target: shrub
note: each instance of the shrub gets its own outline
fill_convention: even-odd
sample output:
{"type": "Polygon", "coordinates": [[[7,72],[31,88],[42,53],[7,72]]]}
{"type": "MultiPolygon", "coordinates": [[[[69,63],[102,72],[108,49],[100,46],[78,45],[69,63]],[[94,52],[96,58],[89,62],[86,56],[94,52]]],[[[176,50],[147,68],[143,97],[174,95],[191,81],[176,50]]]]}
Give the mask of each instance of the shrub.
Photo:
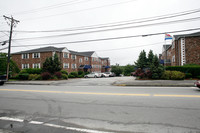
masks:
{"type": "Polygon", "coordinates": [[[18,73],[22,74],[23,73],[27,73],[27,70],[25,69],[23,69],[18,73]]]}
{"type": "Polygon", "coordinates": [[[37,74],[37,77],[36,75],[35,80],[42,80],[42,79],[41,75],[37,74]]]}
{"type": "Polygon", "coordinates": [[[177,71],[172,71],[171,74],[171,79],[174,80],[183,80],[185,78],[185,74],[181,72],[177,71]]]}
{"type": "Polygon", "coordinates": [[[190,73],[185,73],[185,78],[188,79],[192,78],[192,74],[190,73]]]}
{"type": "Polygon", "coordinates": [[[50,79],[58,80],[58,79],[54,74],[50,79]]]}
{"type": "Polygon", "coordinates": [[[51,74],[48,72],[43,72],[41,75],[41,76],[43,80],[47,80],[51,78],[51,74]]]}
{"type": "Polygon", "coordinates": [[[41,75],[37,74],[29,74],[28,80],[41,80],[42,79],[41,75]]]}
{"type": "Polygon", "coordinates": [[[64,74],[68,75],[68,72],[64,70],[61,70],[61,73],[64,74]]]}
{"type": "Polygon", "coordinates": [[[166,80],[170,80],[171,78],[171,71],[164,71],[164,72],[161,78],[166,80]]]}
{"type": "Polygon", "coordinates": [[[20,80],[28,80],[29,76],[29,74],[27,73],[20,73],[18,76],[20,80]]]}
{"type": "Polygon", "coordinates": [[[54,75],[55,76],[59,79],[63,78],[62,77],[62,73],[60,72],[55,72],[54,75]]]}
{"type": "Polygon", "coordinates": [[[70,74],[69,73],[68,78],[75,78],[75,76],[70,74]]]}
{"type": "Polygon", "coordinates": [[[73,75],[76,79],[78,76],[78,72],[71,72],[70,75],[73,75]]]}
{"type": "Polygon", "coordinates": [[[86,75],[90,73],[91,72],[84,72],[84,75],[86,75]]]}
{"type": "Polygon", "coordinates": [[[181,72],[177,71],[165,71],[163,75],[162,76],[163,79],[170,80],[183,80],[185,78],[185,74],[181,72]]]}
{"type": "Polygon", "coordinates": [[[27,68],[29,69],[24,69],[20,71],[20,73],[24,73],[33,74],[41,74],[42,73],[42,69],[38,68],[27,68]]]}
{"type": "Polygon", "coordinates": [[[200,76],[197,76],[198,79],[200,79],[200,76]]]}
{"type": "Polygon", "coordinates": [[[78,75],[78,78],[83,78],[85,76],[83,75],[78,75]]]}
{"type": "Polygon", "coordinates": [[[38,75],[36,74],[29,74],[28,80],[35,80],[35,77],[38,75]]]}
{"type": "Polygon", "coordinates": [[[62,79],[68,79],[68,75],[64,74],[62,74],[62,79]]]}
{"type": "Polygon", "coordinates": [[[198,65],[188,65],[184,66],[170,66],[166,67],[166,70],[175,71],[179,71],[185,73],[191,73],[192,74],[192,78],[194,78],[198,76],[199,76],[200,70],[200,66],[198,65]]]}
{"type": "Polygon", "coordinates": [[[78,71],[78,75],[84,75],[84,72],[82,71],[78,71]]]}

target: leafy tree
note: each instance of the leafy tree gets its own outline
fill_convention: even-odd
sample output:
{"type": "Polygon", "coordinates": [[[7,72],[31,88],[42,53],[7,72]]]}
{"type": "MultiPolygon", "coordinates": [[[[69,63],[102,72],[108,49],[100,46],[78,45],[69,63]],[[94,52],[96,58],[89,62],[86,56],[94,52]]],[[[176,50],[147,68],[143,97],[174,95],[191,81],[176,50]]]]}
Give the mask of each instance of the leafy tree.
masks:
{"type": "Polygon", "coordinates": [[[154,57],[153,51],[151,49],[148,54],[147,61],[147,66],[149,69],[151,65],[154,57]]]}
{"type": "Polygon", "coordinates": [[[160,65],[159,60],[157,55],[155,55],[152,61],[152,63],[150,67],[150,71],[152,72],[152,79],[157,79],[161,78],[162,74],[163,76],[164,69],[162,65],[160,65]]]}
{"type": "Polygon", "coordinates": [[[135,71],[134,70],[134,66],[129,64],[125,66],[124,67],[124,75],[126,76],[130,76],[131,72],[135,71]]]}
{"type": "Polygon", "coordinates": [[[56,54],[55,53],[54,57],[46,58],[45,62],[43,64],[43,69],[42,67],[43,71],[52,73],[52,74],[61,70],[61,65],[60,67],[61,64],[58,58],[58,55],[56,54]]]}
{"type": "MultiPolygon", "coordinates": [[[[6,74],[7,68],[7,54],[5,53],[0,53],[0,75],[6,74]]],[[[9,70],[11,73],[10,74],[18,73],[20,70],[14,61],[11,59],[10,61],[9,70]]]]}
{"type": "Polygon", "coordinates": [[[138,59],[135,63],[135,65],[137,68],[141,68],[142,69],[146,68],[147,64],[146,52],[144,50],[142,51],[141,52],[138,59]]]}
{"type": "Polygon", "coordinates": [[[120,66],[118,65],[120,64],[116,64],[116,65],[111,66],[111,72],[115,73],[116,75],[117,76],[121,76],[119,75],[123,73],[123,68],[120,66]]]}

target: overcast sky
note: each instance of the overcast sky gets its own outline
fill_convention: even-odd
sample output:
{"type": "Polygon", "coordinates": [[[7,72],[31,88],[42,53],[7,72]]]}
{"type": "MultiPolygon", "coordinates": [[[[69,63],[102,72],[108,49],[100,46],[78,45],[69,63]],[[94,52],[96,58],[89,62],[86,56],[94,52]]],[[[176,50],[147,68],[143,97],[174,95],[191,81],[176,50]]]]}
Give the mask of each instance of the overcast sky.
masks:
{"type": "MultiPolygon", "coordinates": [[[[162,45],[165,43],[163,34],[159,35],[143,37],[135,37],[123,39],[78,43],[66,43],[69,42],[74,42],[84,40],[92,40],[104,38],[114,38],[122,36],[128,36],[143,35],[155,33],[162,33],[170,31],[183,30],[187,29],[200,28],[200,19],[194,19],[190,21],[180,21],[173,23],[170,21],[194,18],[196,18],[200,16],[199,12],[194,13],[182,16],[168,18],[160,20],[146,22],[141,18],[148,18],[158,16],[163,17],[170,14],[175,15],[182,12],[199,9],[200,0],[4,0],[6,1],[0,0],[0,42],[8,40],[8,32],[1,32],[10,28],[6,22],[10,22],[3,19],[3,15],[12,16],[21,22],[13,29],[17,31],[38,31],[61,30],[65,30],[65,31],[53,32],[44,32],[46,33],[36,32],[25,33],[19,32],[13,32],[13,37],[12,46],[18,46],[22,45],[24,47],[12,47],[11,52],[15,52],[37,48],[41,47],[45,47],[48,45],[26,46],[23,45],[47,44],[50,46],[61,47],[66,47],[70,50],[79,51],[96,51],[98,56],[103,57],[109,57],[111,61],[111,64],[119,63],[120,65],[133,64],[138,58],[139,53],[144,49],[148,53],[150,49],[156,54],[160,54],[162,51],[162,45]],[[96,28],[88,30],[77,30],[77,27],[93,26],[95,25],[102,26],[104,24],[110,26],[103,29],[114,29],[116,30],[87,33],[74,35],[63,35],[64,34],[77,33],[98,30],[102,30],[102,28],[96,29],[96,28]],[[30,38],[55,35],[61,35],[62,33],[62,36],[43,38],[16,40],[22,38],[30,38]],[[116,27],[112,27],[110,25],[120,24],[116,22],[121,22],[123,25],[116,27]],[[133,24],[127,24],[127,22],[133,22],[133,20],[138,20],[133,24]],[[161,23],[165,22],[164,24],[148,25],[149,24],[161,23]],[[53,43],[61,43],[62,42],[67,42],[61,45],[53,43]],[[74,31],[66,31],[67,29],[75,29],[74,31]],[[130,28],[120,28],[122,27],[132,27],[130,28]]],[[[197,32],[198,30],[194,31],[184,32],[170,34],[172,35],[197,32]]],[[[7,47],[5,46],[0,46],[0,49],[7,47]]],[[[7,52],[7,50],[3,50],[2,52],[7,52]]]]}

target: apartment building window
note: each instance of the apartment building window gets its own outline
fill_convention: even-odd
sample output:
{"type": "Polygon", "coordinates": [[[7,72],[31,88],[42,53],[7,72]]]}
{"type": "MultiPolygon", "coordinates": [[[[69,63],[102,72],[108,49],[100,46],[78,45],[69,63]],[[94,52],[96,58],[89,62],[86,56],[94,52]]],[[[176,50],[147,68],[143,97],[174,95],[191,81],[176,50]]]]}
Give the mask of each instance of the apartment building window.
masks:
{"type": "Polygon", "coordinates": [[[26,54],[22,54],[22,59],[28,59],[29,58],[29,54],[25,53],[26,54]]]}
{"type": "Polygon", "coordinates": [[[76,64],[71,64],[72,69],[76,69],[76,64]]]}
{"type": "Polygon", "coordinates": [[[32,56],[32,58],[40,58],[40,53],[33,53],[32,56]]]}
{"type": "Polygon", "coordinates": [[[175,56],[176,55],[172,56],[172,62],[175,62],[175,56]]]}
{"type": "Polygon", "coordinates": [[[85,57],[85,61],[88,61],[88,57],[85,57]]]}
{"type": "Polygon", "coordinates": [[[80,57],[79,62],[82,63],[82,58],[81,59],[80,57]]]}
{"type": "Polygon", "coordinates": [[[76,55],[71,55],[71,59],[76,59],[76,55]]]}
{"type": "Polygon", "coordinates": [[[22,64],[22,69],[26,69],[29,68],[29,64],[22,64]]]}
{"type": "Polygon", "coordinates": [[[40,68],[40,63],[35,63],[37,64],[33,64],[32,67],[33,68],[40,68]]]}
{"type": "Polygon", "coordinates": [[[69,68],[69,63],[63,63],[63,68],[69,68]]]}
{"type": "Polygon", "coordinates": [[[69,54],[67,53],[63,53],[63,58],[69,58],[69,54]]]}
{"type": "Polygon", "coordinates": [[[92,57],[92,61],[94,61],[94,57],[92,57]]]}

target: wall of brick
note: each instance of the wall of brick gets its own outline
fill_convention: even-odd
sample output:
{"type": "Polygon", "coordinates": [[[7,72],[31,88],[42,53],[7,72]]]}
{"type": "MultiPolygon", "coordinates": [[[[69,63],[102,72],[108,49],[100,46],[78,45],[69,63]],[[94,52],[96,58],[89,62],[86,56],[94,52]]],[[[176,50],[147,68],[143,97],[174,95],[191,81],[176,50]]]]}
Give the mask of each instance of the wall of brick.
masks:
{"type": "MultiPolygon", "coordinates": [[[[68,71],[68,73],[75,71],[79,71],[80,70],[84,71],[85,70],[78,68],[82,65],[90,65],[94,67],[92,69],[88,69],[88,72],[100,72],[102,71],[102,67],[103,65],[106,66],[110,65],[109,61],[105,60],[100,60],[100,58],[96,58],[93,60],[92,61],[92,57],[88,57],[88,60],[85,59],[85,56],[77,55],[76,54],[76,59],[72,59],[72,54],[70,53],[68,54],[68,58],[64,58],[63,53],[61,52],[56,52],[57,55],[61,62],[61,68],[67,71],[68,71]],[[67,63],[69,64],[69,68],[65,68],[63,67],[63,63],[67,63]],[[72,64],[76,64],[76,68],[73,69],[72,66],[72,64]],[[79,60],[82,59],[82,62],[79,60]]],[[[51,57],[53,54],[53,52],[41,52],[40,54],[40,58],[32,58],[32,53],[29,53],[29,58],[27,59],[22,59],[22,54],[12,54],[12,58],[16,63],[21,70],[22,68],[22,64],[29,64],[29,68],[32,68],[32,65],[38,63],[40,63],[40,67],[42,68],[42,65],[45,61],[47,57],[51,57]]]]}
{"type": "Polygon", "coordinates": [[[200,37],[189,37],[185,38],[185,44],[186,50],[185,48],[186,58],[186,64],[199,64],[200,66],[200,37]]]}

